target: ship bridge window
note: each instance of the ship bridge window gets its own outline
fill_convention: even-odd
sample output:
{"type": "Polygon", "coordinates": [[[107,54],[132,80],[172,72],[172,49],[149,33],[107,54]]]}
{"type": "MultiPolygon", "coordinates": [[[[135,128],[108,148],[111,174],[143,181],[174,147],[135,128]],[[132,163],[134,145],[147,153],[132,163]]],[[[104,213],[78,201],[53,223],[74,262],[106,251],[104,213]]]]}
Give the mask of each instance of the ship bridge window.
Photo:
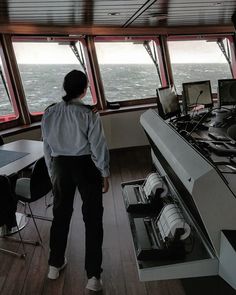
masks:
{"type": "Polygon", "coordinates": [[[185,83],[197,81],[202,81],[211,80],[212,93],[217,93],[218,80],[232,78],[233,71],[232,66],[232,61],[230,47],[230,38],[219,36],[212,37],[200,38],[196,40],[197,37],[184,40],[184,37],[170,37],[168,40],[168,45],[170,56],[174,81],[178,94],[182,94],[182,84],[185,83]]]}
{"type": "Polygon", "coordinates": [[[104,95],[108,105],[117,102],[124,105],[128,101],[132,104],[144,103],[145,99],[156,97],[156,89],[161,87],[161,73],[158,55],[158,40],[146,40],[143,38],[120,37],[118,38],[98,40],[99,38],[95,39],[95,45],[98,62],[104,90],[104,95]]]}
{"type": "Polygon", "coordinates": [[[0,44],[0,97],[0,123],[10,121],[17,119],[18,115],[18,113],[16,105],[13,91],[11,86],[9,74],[7,70],[6,64],[4,58],[2,54],[2,49],[0,44]]]}
{"type": "MultiPolygon", "coordinates": [[[[89,72],[87,69],[84,48],[81,42],[77,40],[66,40],[54,38],[43,38],[36,42],[26,40],[22,41],[17,38],[13,39],[13,46],[20,74],[29,111],[34,115],[40,114],[44,111],[46,107],[53,103],[61,101],[63,95],[65,94],[63,88],[63,80],[65,75],[73,69],[81,70],[87,74],[90,80],[89,72]]],[[[90,86],[86,96],[83,101],[85,104],[89,104],[91,105],[96,103],[95,98],[91,89],[92,82],[90,81],[90,86]]]]}

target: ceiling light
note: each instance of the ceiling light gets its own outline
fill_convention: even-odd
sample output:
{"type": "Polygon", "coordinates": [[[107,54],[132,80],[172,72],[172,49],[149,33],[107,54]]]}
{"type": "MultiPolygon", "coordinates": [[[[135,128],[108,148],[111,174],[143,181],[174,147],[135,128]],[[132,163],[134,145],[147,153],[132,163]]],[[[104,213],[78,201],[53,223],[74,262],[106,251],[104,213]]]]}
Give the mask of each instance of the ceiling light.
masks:
{"type": "Polygon", "coordinates": [[[165,20],[167,19],[167,14],[165,13],[150,13],[148,16],[149,21],[151,22],[155,22],[165,20]]]}
{"type": "Polygon", "coordinates": [[[211,4],[214,6],[220,6],[224,4],[221,2],[216,2],[211,4]]]}
{"type": "Polygon", "coordinates": [[[117,16],[121,14],[118,12],[112,12],[107,14],[110,16],[117,16]]]}
{"type": "Polygon", "coordinates": [[[163,13],[152,13],[148,15],[150,20],[156,21],[163,20],[167,19],[167,14],[163,13]]]}

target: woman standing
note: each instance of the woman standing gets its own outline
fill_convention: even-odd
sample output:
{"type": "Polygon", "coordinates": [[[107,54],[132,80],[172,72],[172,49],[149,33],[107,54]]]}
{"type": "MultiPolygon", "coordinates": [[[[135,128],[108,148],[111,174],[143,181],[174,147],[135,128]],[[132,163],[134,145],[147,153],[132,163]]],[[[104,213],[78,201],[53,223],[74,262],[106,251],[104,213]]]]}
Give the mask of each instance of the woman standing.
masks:
{"type": "Polygon", "coordinates": [[[88,83],[86,75],[82,72],[74,69],[65,76],[63,86],[66,93],[62,101],[48,108],[43,115],[42,124],[42,131],[44,146],[44,152],[47,165],[52,180],[54,197],[53,212],[53,220],[50,233],[50,244],[49,267],[48,278],[55,279],[59,277],[59,273],[65,266],[67,262],[65,257],[65,253],[71,217],[73,210],[73,204],[76,187],[78,187],[83,203],[82,208],[83,218],[85,225],[86,254],[85,255],[85,268],[88,278],[87,288],[94,291],[98,291],[102,289],[100,275],[102,271],[101,265],[102,260],[103,223],[102,222],[103,213],[102,194],[108,191],[109,187],[109,152],[106,143],[99,114],[94,112],[81,101],[86,94],[88,83]]]}

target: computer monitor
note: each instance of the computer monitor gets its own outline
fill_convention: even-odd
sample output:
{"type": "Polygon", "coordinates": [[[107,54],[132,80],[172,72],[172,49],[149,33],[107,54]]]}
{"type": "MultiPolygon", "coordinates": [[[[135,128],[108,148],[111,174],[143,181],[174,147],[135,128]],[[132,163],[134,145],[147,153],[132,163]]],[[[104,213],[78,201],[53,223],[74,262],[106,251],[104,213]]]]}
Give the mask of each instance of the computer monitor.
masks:
{"type": "Polygon", "coordinates": [[[182,96],[183,104],[183,108],[186,114],[189,109],[198,105],[204,105],[204,107],[211,107],[213,106],[213,102],[210,79],[206,81],[201,81],[184,83],[182,84],[183,90],[183,98],[182,96]]]}
{"type": "Polygon", "coordinates": [[[227,105],[236,105],[236,79],[220,79],[222,80],[218,80],[218,101],[219,107],[227,105]]]}
{"type": "Polygon", "coordinates": [[[173,87],[161,87],[163,88],[158,88],[157,93],[160,105],[159,108],[160,106],[159,112],[161,116],[165,119],[171,118],[172,117],[177,116],[181,114],[181,110],[177,94],[173,87]]]}

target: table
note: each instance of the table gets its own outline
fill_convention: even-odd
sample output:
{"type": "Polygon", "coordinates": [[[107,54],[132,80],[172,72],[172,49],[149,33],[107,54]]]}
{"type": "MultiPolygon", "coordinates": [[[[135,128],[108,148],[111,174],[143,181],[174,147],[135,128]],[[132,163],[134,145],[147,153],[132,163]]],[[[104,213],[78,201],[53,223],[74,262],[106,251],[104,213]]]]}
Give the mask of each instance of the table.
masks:
{"type": "MultiPolygon", "coordinates": [[[[1,151],[16,152],[23,153],[16,159],[1,167],[0,168],[0,174],[10,176],[11,174],[19,172],[28,167],[44,155],[43,152],[43,141],[27,140],[18,140],[13,142],[5,144],[0,147],[0,158],[1,156],[1,151]]],[[[26,226],[28,219],[23,213],[16,212],[16,216],[18,227],[20,230],[26,226]]],[[[12,234],[18,231],[17,227],[12,228],[11,230],[6,233],[4,229],[0,227],[0,236],[12,234]]],[[[15,153],[13,153],[13,154],[15,158],[15,153]]]]}
{"type": "Polygon", "coordinates": [[[1,167],[0,168],[0,174],[9,176],[10,175],[14,173],[19,172],[33,164],[36,161],[40,158],[43,157],[43,142],[41,141],[29,140],[18,140],[13,142],[5,144],[1,146],[0,147],[0,151],[10,151],[22,153],[26,153],[26,154],[19,158],[1,167]]]}

